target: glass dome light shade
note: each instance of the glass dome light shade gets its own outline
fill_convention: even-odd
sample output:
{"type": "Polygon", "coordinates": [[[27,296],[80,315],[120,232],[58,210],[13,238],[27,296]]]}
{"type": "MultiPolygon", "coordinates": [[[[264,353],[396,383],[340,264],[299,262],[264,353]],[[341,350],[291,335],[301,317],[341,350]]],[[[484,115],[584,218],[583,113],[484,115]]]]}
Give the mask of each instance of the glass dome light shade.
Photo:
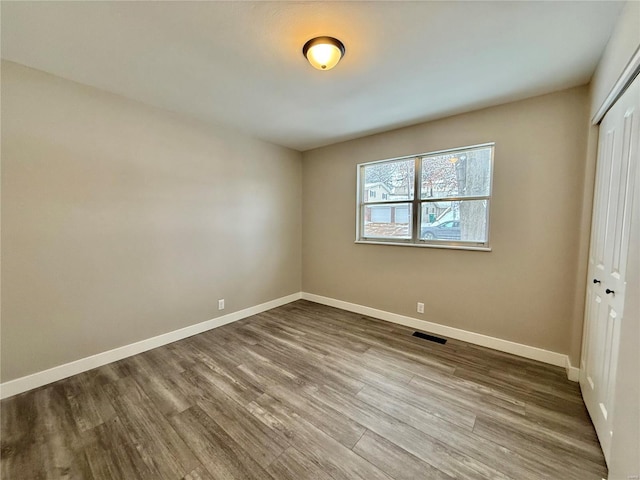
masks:
{"type": "Polygon", "coordinates": [[[344,45],[338,40],[332,37],[317,37],[308,41],[303,48],[303,53],[311,65],[318,70],[330,70],[340,61],[345,52],[344,45]]]}

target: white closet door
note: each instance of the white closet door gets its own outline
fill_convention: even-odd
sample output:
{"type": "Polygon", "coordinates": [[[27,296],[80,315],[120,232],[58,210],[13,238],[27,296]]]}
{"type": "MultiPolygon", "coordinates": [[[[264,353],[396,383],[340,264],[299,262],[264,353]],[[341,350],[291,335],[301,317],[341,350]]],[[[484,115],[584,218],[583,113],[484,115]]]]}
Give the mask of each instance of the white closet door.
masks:
{"type": "Polygon", "coordinates": [[[596,182],[589,263],[589,271],[580,382],[584,400],[597,432],[605,457],[608,462],[612,435],[613,404],[621,322],[625,321],[623,312],[631,207],[634,189],[635,169],[639,163],[640,125],[640,77],[636,79],[605,116],[600,126],[596,182]]]}

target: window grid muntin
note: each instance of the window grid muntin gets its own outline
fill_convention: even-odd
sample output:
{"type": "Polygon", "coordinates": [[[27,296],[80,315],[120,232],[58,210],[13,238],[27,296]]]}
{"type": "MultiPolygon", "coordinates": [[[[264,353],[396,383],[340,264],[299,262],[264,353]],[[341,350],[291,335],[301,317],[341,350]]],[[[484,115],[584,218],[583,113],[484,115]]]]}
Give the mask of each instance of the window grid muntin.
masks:
{"type": "MultiPolygon", "coordinates": [[[[488,143],[431,152],[363,163],[357,165],[358,188],[357,197],[357,223],[356,242],[362,242],[417,245],[418,246],[430,246],[459,248],[470,247],[490,247],[490,207],[492,195],[495,142],[488,143]],[[488,187],[489,195],[481,196],[464,196],[430,197],[422,200],[422,162],[427,158],[450,153],[462,153],[466,151],[480,150],[484,148],[490,149],[490,155],[488,187]],[[426,203],[453,201],[468,201],[470,200],[486,200],[485,227],[486,241],[480,242],[459,240],[421,239],[422,211],[422,205],[426,203]],[[375,164],[395,162],[410,159],[415,159],[413,199],[370,203],[363,202],[365,182],[364,168],[375,164]],[[364,210],[365,206],[380,205],[391,205],[398,203],[410,203],[412,212],[411,221],[412,238],[406,239],[387,237],[373,237],[364,235],[364,225],[365,219],[364,210]]],[[[409,191],[406,196],[411,197],[409,191]]]]}

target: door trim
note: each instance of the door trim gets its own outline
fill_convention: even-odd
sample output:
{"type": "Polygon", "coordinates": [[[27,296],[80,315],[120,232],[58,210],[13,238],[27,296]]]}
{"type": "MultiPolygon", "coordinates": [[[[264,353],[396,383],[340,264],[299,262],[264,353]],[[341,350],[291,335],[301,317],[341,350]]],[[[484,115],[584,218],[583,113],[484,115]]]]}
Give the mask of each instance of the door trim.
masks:
{"type": "Polygon", "coordinates": [[[592,119],[592,125],[598,125],[609,110],[624,93],[629,86],[640,73],[640,47],[638,47],[608,95],[592,119]]]}

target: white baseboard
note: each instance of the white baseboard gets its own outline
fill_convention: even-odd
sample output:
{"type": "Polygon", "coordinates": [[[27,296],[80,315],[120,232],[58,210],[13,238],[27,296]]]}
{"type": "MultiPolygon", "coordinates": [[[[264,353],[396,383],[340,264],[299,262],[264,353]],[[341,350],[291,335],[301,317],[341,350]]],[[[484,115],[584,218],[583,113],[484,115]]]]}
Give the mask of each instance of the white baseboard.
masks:
{"type": "Polygon", "coordinates": [[[579,381],[580,369],[572,366],[567,355],[476,333],[427,321],[305,292],[299,292],[190,326],[107,351],[0,384],[0,399],[7,398],[50,383],[156,348],[248,317],[298,300],[303,299],[353,312],[463,341],[565,368],[570,381],[579,381]]]}
{"type": "Polygon", "coordinates": [[[580,370],[571,366],[567,355],[476,333],[427,321],[393,313],[314,294],[302,292],[302,299],[373,317],[379,319],[448,337],[496,350],[539,361],[549,364],[566,368],[569,379],[577,381],[580,370]]]}
{"type": "Polygon", "coordinates": [[[571,363],[570,358],[567,356],[566,366],[565,366],[567,374],[568,379],[575,382],[579,382],[580,376],[580,369],[576,367],[573,367],[571,363]]]}
{"type": "Polygon", "coordinates": [[[134,343],[103,352],[26,376],[0,384],[0,398],[4,399],[18,394],[122,359],[189,337],[286,304],[301,299],[301,292],[290,295],[206,321],[134,343]]]}

